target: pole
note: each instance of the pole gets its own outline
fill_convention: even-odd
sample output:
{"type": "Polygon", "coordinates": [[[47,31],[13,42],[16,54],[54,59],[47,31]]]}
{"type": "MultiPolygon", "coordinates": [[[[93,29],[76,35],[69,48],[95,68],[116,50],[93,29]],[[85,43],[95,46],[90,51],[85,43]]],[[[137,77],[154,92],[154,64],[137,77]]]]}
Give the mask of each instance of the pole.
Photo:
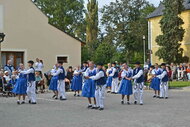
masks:
{"type": "Polygon", "coordinates": [[[146,51],[145,47],[146,49],[145,45],[146,47],[145,42],[145,35],[143,35],[143,45],[144,49],[143,47],[144,53],[144,66],[146,63],[146,57],[145,59],[146,55],[146,51]]]}

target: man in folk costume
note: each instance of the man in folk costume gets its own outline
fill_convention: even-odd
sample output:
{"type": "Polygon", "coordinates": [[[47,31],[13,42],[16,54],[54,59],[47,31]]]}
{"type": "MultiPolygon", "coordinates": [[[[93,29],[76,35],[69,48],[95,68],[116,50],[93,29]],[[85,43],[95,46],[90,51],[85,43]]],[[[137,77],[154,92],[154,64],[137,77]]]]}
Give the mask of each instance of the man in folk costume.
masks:
{"type": "Polygon", "coordinates": [[[106,84],[106,74],[104,70],[102,68],[103,64],[99,63],[98,65],[97,63],[97,68],[96,75],[94,76],[89,77],[93,80],[95,80],[96,89],[95,91],[96,105],[96,109],[103,110],[104,110],[104,100],[105,96],[106,84]]]}
{"type": "Polygon", "coordinates": [[[134,88],[134,100],[135,98],[134,104],[137,104],[138,98],[140,102],[140,105],[143,105],[143,94],[144,80],[143,70],[140,66],[140,62],[136,62],[135,67],[135,69],[133,71],[133,75],[132,79],[134,79],[134,85],[135,83],[134,88]]]}

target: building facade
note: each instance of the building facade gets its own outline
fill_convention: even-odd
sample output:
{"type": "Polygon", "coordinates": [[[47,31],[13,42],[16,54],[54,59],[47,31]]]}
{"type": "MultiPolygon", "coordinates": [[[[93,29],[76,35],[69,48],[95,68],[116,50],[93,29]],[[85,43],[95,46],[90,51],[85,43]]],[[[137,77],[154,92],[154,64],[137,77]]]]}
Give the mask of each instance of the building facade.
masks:
{"type": "MultiPolygon", "coordinates": [[[[153,64],[156,63],[161,63],[163,62],[162,58],[160,61],[158,57],[158,56],[155,55],[156,51],[160,48],[159,47],[155,41],[157,36],[162,34],[160,26],[160,23],[159,23],[162,17],[162,11],[164,8],[164,7],[161,3],[158,8],[152,13],[148,16],[148,36],[149,48],[152,52],[151,56],[151,60],[153,64]]],[[[184,0],[184,5],[185,9],[180,16],[183,19],[184,23],[182,27],[186,30],[185,31],[184,37],[182,42],[180,42],[181,44],[181,48],[185,49],[184,50],[184,56],[188,56],[190,59],[190,0],[184,0]]]]}
{"type": "Polygon", "coordinates": [[[56,28],[48,23],[48,17],[41,12],[31,0],[0,0],[0,32],[4,32],[6,35],[5,41],[1,44],[2,56],[2,65],[5,65],[7,60],[10,59],[12,60],[15,67],[22,63],[26,64],[28,60],[35,60],[37,57],[43,60],[45,66],[43,71],[47,71],[52,68],[54,64],[58,61],[63,61],[65,67],[72,66],[76,66],[81,64],[81,46],[83,42],[56,28]]]}

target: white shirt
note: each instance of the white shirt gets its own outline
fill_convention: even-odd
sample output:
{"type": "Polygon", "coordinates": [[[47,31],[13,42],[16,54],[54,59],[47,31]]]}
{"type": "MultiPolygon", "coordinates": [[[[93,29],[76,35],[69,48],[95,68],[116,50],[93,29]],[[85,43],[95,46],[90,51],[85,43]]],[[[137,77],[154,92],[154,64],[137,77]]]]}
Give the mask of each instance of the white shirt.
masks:
{"type": "Polygon", "coordinates": [[[114,67],[110,68],[112,69],[112,73],[108,75],[110,76],[114,76],[115,72],[116,74],[117,69],[114,67]]]}
{"type": "Polygon", "coordinates": [[[137,79],[143,75],[143,70],[140,70],[137,74],[132,77],[132,79],[137,79]]]}
{"type": "Polygon", "coordinates": [[[24,71],[20,71],[20,73],[27,74],[34,73],[34,69],[32,68],[29,69],[25,71],[24,69],[24,71]]]}
{"type": "Polygon", "coordinates": [[[161,74],[155,77],[159,77],[157,78],[162,79],[167,75],[167,72],[165,71],[163,71],[162,74],[161,74]]]}
{"type": "Polygon", "coordinates": [[[41,62],[36,62],[34,66],[36,71],[42,71],[42,70],[44,66],[41,62]]]}
{"type": "MultiPolygon", "coordinates": [[[[126,77],[127,73],[132,73],[132,70],[130,69],[126,70],[124,69],[121,74],[121,77],[124,78],[126,77]]],[[[131,76],[132,78],[132,75],[131,76]]]]}
{"type": "Polygon", "coordinates": [[[84,76],[87,77],[88,77],[90,73],[96,70],[96,68],[94,68],[91,70],[90,68],[86,68],[88,69],[84,72],[84,76]]]}
{"type": "Polygon", "coordinates": [[[104,72],[102,71],[100,71],[94,76],[89,77],[93,80],[97,80],[103,77],[104,77],[104,72]]]}
{"type": "Polygon", "coordinates": [[[63,70],[59,68],[58,69],[55,73],[51,74],[54,76],[58,76],[60,73],[63,73],[63,70]]]}

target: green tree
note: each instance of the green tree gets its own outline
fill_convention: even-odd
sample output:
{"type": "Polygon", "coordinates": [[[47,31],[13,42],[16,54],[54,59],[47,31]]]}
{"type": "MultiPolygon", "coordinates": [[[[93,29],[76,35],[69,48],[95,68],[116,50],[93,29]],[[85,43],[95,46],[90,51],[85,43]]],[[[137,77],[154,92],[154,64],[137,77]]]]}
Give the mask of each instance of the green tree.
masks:
{"type": "MultiPolygon", "coordinates": [[[[113,2],[109,5],[104,6],[101,12],[102,12],[103,16],[101,20],[102,25],[105,27],[106,34],[111,37],[114,37],[112,41],[112,42],[116,47],[117,51],[123,54],[123,60],[127,61],[128,62],[134,62],[134,58],[137,54],[143,56],[143,46],[142,39],[143,35],[147,35],[148,27],[148,23],[146,19],[146,16],[153,11],[154,11],[155,7],[144,0],[119,0],[121,1],[116,0],[116,2],[113,2]]],[[[139,61],[143,61],[142,57],[138,57],[139,61]]]]}
{"type": "Polygon", "coordinates": [[[159,35],[156,39],[157,44],[160,46],[160,47],[156,53],[156,54],[159,58],[164,60],[165,62],[169,63],[173,62],[178,63],[183,61],[183,49],[179,47],[182,45],[178,42],[181,42],[183,39],[185,31],[182,27],[182,26],[184,23],[180,16],[181,13],[184,9],[183,4],[183,0],[164,0],[162,4],[166,7],[165,8],[163,11],[163,16],[160,22],[161,26],[162,35],[159,35]]]}
{"type": "Polygon", "coordinates": [[[49,23],[53,25],[61,30],[66,32],[73,36],[77,37],[84,41],[85,41],[85,32],[86,34],[84,14],[85,10],[84,5],[84,1],[82,0],[33,0],[33,1],[42,11],[42,12],[46,14],[49,19],[49,23]]]}

